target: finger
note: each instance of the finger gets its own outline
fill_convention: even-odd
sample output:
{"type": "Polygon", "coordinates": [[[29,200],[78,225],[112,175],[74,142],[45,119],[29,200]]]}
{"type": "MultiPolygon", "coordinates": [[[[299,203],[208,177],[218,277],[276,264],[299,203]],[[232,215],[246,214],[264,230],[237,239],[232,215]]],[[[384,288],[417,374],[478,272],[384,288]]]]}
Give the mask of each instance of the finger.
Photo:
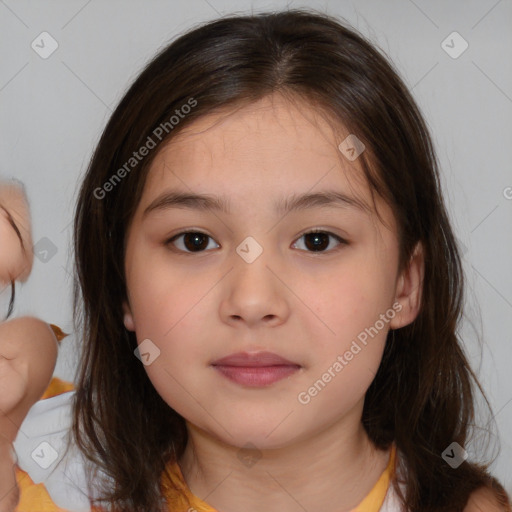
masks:
{"type": "MultiPolygon", "coordinates": [[[[0,221],[5,224],[7,221],[9,228],[15,232],[6,241],[14,245],[15,238],[11,238],[15,235],[18,240],[14,246],[18,251],[21,248],[18,258],[14,263],[11,260],[11,266],[9,270],[9,277],[13,280],[26,281],[31,271],[33,263],[33,248],[29,207],[23,186],[15,182],[8,182],[2,181],[0,185],[0,212],[1,216],[0,221]]],[[[4,241],[7,236],[5,226],[2,231],[3,236],[2,241],[2,252],[6,251],[8,247],[4,241]]]]}

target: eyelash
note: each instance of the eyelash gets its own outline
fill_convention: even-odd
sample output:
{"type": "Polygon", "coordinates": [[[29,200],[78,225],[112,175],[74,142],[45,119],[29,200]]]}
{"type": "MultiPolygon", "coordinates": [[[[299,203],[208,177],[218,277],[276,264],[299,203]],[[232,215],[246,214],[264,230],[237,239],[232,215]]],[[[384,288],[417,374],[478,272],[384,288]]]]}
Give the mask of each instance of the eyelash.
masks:
{"type": "MultiPolygon", "coordinates": [[[[340,244],[333,249],[325,251],[304,251],[313,254],[321,254],[333,252],[339,250],[340,246],[349,245],[348,241],[333,233],[325,230],[318,229],[315,229],[305,232],[298,237],[297,240],[307,235],[312,234],[319,233],[328,235],[336,239],[340,244]]],[[[190,234],[198,234],[203,235],[213,240],[214,239],[202,231],[196,230],[189,230],[180,232],[164,242],[164,245],[167,246],[171,245],[178,238],[183,235],[190,234]]],[[[207,250],[199,251],[188,251],[180,249],[172,248],[171,250],[189,255],[205,252],[207,250]]]]}

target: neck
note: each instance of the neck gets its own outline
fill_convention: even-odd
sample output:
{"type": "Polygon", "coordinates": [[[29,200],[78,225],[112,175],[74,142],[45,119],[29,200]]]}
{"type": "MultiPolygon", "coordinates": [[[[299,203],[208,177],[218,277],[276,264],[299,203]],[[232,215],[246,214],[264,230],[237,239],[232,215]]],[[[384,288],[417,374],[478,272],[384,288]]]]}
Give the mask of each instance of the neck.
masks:
{"type": "Polygon", "coordinates": [[[343,423],[338,422],[304,440],[298,440],[280,448],[249,451],[225,444],[208,433],[188,423],[189,442],[179,463],[184,477],[191,492],[218,510],[255,512],[263,510],[287,512],[302,512],[306,510],[332,510],[334,503],[337,511],[349,511],[356,507],[371,490],[387,466],[389,459],[389,451],[384,452],[376,449],[369,439],[360,421],[351,423],[347,417],[343,423]]]}

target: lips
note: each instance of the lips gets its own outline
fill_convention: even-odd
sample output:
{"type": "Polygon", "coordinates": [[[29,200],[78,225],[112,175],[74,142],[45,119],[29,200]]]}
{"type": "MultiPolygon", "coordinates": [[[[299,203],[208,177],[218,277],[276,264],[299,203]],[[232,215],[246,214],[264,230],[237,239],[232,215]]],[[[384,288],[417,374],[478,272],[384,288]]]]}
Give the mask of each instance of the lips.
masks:
{"type": "Polygon", "coordinates": [[[252,387],[262,387],[270,385],[294,374],[302,367],[298,364],[290,361],[276,354],[268,352],[250,353],[242,352],[227,356],[215,361],[211,364],[220,374],[231,381],[243,386],[252,387]]]}
{"type": "Polygon", "coordinates": [[[219,365],[226,366],[253,367],[264,367],[281,365],[292,366],[300,366],[298,364],[288,360],[276,354],[269,352],[258,352],[256,353],[240,352],[222,358],[211,363],[214,367],[219,365]]]}

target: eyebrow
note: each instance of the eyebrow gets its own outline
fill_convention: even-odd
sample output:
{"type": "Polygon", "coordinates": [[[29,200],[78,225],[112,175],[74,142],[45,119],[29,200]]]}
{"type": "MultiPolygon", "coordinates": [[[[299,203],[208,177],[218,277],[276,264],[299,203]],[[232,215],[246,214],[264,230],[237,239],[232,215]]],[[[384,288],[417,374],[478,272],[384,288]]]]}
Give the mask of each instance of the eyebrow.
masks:
{"type": "MultiPolygon", "coordinates": [[[[327,190],[314,193],[294,194],[286,198],[282,198],[274,204],[275,212],[280,215],[288,214],[293,211],[299,211],[314,208],[326,208],[333,207],[345,209],[352,209],[365,213],[372,212],[368,205],[359,199],[334,190],[327,190]]],[[[209,194],[198,194],[173,190],[169,190],[160,195],[146,207],[143,213],[143,219],[150,213],[156,211],[164,211],[173,208],[215,212],[216,211],[230,214],[230,202],[225,196],[217,196],[209,194]]]]}

